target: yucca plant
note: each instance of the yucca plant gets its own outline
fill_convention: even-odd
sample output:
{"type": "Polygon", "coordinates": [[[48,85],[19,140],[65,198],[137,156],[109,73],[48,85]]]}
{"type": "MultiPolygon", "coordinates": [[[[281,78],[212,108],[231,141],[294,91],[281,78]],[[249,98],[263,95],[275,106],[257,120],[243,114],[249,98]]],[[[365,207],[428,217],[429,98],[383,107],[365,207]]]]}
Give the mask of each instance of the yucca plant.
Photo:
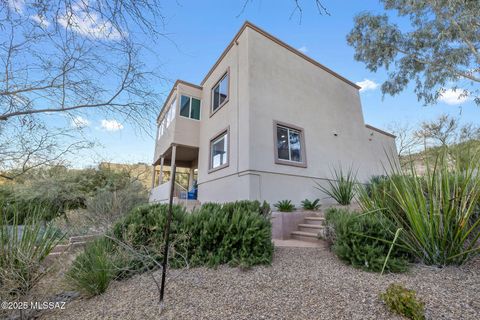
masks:
{"type": "Polygon", "coordinates": [[[291,212],[295,210],[295,208],[294,204],[292,204],[291,200],[281,200],[274,204],[275,207],[281,212],[291,212]]]}
{"type": "Polygon", "coordinates": [[[321,205],[320,203],[320,199],[316,199],[312,201],[306,199],[301,202],[303,209],[308,210],[317,210],[319,209],[321,205]]]}
{"type": "Polygon", "coordinates": [[[43,265],[44,260],[56,245],[61,241],[62,237],[58,230],[49,224],[47,224],[40,218],[45,216],[45,212],[38,208],[30,209],[28,218],[22,218],[22,212],[15,206],[9,206],[10,219],[9,220],[3,211],[6,206],[0,205],[2,216],[0,220],[0,293],[12,297],[18,297],[27,294],[42,277],[45,273],[45,269],[43,265]],[[22,225],[19,223],[19,219],[24,220],[22,225]]]}
{"type": "Polygon", "coordinates": [[[322,185],[318,182],[314,182],[317,184],[316,188],[335,200],[342,205],[350,205],[352,200],[356,194],[356,185],[357,183],[356,178],[357,172],[352,169],[354,168],[349,168],[346,173],[345,173],[341,167],[332,169],[333,180],[327,180],[327,186],[322,185]]]}
{"type": "Polygon", "coordinates": [[[461,264],[480,252],[480,246],[478,242],[480,235],[480,218],[479,214],[480,196],[480,159],[478,155],[472,156],[468,163],[456,164],[446,150],[437,156],[433,164],[426,162],[425,176],[420,176],[414,166],[410,167],[408,174],[403,174],[399,168],[392,166],[392,173],[389,178],[388,184],[381,189],[374,190],[370,196],[364,189],[360,195],[360,201],[364,211],[379,211],[396,223],[397,228],[402,230],[399,238],[400,244],[408,248],[410,252],[425,264],[442,266],[450,264],[461,264]]]}

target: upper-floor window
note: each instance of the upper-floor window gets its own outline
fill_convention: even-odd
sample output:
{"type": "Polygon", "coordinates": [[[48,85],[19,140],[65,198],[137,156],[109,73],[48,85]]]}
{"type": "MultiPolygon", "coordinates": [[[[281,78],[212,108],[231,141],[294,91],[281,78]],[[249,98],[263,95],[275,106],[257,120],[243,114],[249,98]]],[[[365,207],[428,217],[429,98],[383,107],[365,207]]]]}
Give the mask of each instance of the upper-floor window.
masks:
{"type": "Polygon", "coordinates": [[[158,130],[158,140],[163,135],[168,127],[172,122],[175,117],[176,111],[176,99],[175,97],[169,107],[168,111],[164,114],[163,118],[159,125],[158,130]]]}
{"type": "Polygon", "coordinates": [[[210,169],[217,169],[228,166],[228,129],[222,133],[215,138],[211,140],[210,145],[210,169]]]}
{"type": "Polygon", "coordinates": [[[276,142],[275,153],[275,162],[281,164],[286,164],[300,166],[306,166],[305,146],[303,129],[286,125],[275,123],[274,129],[275,129],[276,142]]]}
{"type": "Polygon", "coordinates": [[[180,101],[180,116],[181,116],[193,119],[200,120],[200,100],[195,98],[183,95],[182,94],[180,101]]]}
{"type": "Polygon", "coordinates": [[[229,72],[226,72],[213,88],[212,91],[212,113],[213,113],[221,107],[228,101],[229,95],[229,72]]]}

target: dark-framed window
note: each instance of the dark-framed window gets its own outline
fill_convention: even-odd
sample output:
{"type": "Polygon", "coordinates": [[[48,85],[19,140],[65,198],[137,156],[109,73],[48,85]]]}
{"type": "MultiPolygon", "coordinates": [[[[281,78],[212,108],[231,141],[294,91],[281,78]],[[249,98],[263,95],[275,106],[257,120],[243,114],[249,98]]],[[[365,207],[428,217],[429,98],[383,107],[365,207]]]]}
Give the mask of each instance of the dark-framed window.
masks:
{"type": "Polygon", "coordinates": [[[211,113],[213,114],[214,113],[219,109],[228,101],[229,97],[229,73],[228,70],[214,86],[211,91],[212,95],[211,97],[212,99],[211,113]]]}
{"type": "Polygon", "coordinates": [[[274,122],[274,131],[275,153],[275,162],[278,164],[283,164],[306,167],[305,138],[303,129],[295,126],[278,122],[274,122]]]}
{"type": "Polygon", "coordinates": [[[193,119],[200,120],[200,101],[199,99],[184,95],[181,95],[180,104],[180,116],[181,116],[193,119]]]}

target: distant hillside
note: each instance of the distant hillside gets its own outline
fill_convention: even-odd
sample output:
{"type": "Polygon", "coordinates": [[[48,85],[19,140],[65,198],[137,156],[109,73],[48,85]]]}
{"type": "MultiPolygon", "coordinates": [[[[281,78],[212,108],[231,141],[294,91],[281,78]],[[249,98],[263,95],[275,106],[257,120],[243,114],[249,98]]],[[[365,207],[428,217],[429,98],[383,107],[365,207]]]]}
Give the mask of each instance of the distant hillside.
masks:
{"type": "MultiPolygon", "coordinates": [[[[443,149],[440,145],[436,147],[430,147],[423,151],[409,155],[400,157],[400,162],[403,168],[407,170],[409,169],[412,163],[413,163],[416,170],[418,174],[424,174],[426,169],[426,165],[427,161],[432,164],[433,164],[436,158],[443,149]]],[[[456,158],[463,162],[468,161],[471,156],[476,153],[480,153],[480,140],[471,140],[464,142],[448,146],[448,151],[451,156],[456,158]]]]}

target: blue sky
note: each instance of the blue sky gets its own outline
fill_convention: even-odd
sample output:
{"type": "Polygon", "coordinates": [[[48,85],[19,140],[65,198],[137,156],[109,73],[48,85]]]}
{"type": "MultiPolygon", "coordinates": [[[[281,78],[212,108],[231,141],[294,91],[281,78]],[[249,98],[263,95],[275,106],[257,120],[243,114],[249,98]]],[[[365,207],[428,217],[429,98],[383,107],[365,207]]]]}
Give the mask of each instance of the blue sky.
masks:
{"type": "MultiPolygon", "coordinates": [[[[385,129],[393,122],[416,124],[425,120],[432,119],[443,113],[457,116],[461,113],[462,122],[480,123],[480,110],[472,101],[466,101],[460,104],[441,102],[434,106],[425,106],[417,100],[412,87],[395,97],[387,96],[383,98],[379,86],[386,77],[385,71],[370,73],[363,64],[353,59],[354,50],[346,44],[346,36],[353,26],[353,17],[363,11],[382,13],[382,6],[376,1],[371,0],[355,1],[341,1],[323,0],[331,16],[319,15],[313,0],[301,0],[303,11],[301,22],[298,12],[290,18],[294,5],[292,0],[252,0],[242,13],[243,1],[201,1],[179,0],[175,1],[162,2],[166,23],[164,32],[168,35],[168,39],[160,39],[145,57],[146,66],[157,69],[169,81],[153,86],[165,97],[176,78],[199,84],[202,79],[241,26],[244,21],[248,20],[292,46],[301,50],[309,56],[354,82],[368,81],[370,89],[361,91],[362,104],[366,123],[385,129]]],[[[100,146],[83,154],[75,160],[77,166],[90,165],[102,160],[118,162],[151,162],[153,155],[154,139],[118,119],[114,115],[107,119],[87,114],[81,116],[89,123],[84,130],[86,137],[96,140],[100,146]]],[[[405,22],[398,20],[401,25],[405,22]]]]}

